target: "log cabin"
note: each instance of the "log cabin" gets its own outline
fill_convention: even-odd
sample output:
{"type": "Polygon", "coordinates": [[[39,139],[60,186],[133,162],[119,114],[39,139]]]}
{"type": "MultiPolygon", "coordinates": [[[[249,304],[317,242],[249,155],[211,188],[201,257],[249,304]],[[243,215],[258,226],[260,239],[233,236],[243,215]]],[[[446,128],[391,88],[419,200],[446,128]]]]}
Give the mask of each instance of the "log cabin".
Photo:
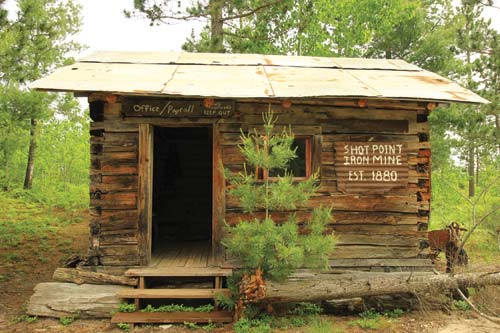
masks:
{"type": "MultiPolygon", "coordinates": [[[[322,205],[333,206],[333,217],[330,227],[340,239],[329,264],[333,267],[371,271],[430,270],[427,230],[431,204],[431,152],[428,116],[436,107],[456,103],[488,103],[483,98],[438,75],[401,60],[279,56],[250,54],[201,54],[166,52],[97,52],[57,71],[31,85],[36,90],[73,92],[77,97],[87,97],[90,111],[90,234],[89,255],[97,269],[106,272],[126,272],[130,276],[215,276],[216,280],[228,274],[231,265],[221,245],[225,223],[232,225],[252,216],[242,212],[236,200],[228,195],[223,170],[242,171],[244,160],[238,148],[240,133],[262,126],[262,114],[270,107],[278,117],[278,125],[292,125],[298,157],[293,167],[295,177],[307,177],[319,170],[319,191],[308,204],[295,212],[299,223],[309,216],[312,208],[322,205]]],[[[271,215],[277,221],[284,219],[287,212],[276,212],[271,215]]]]}

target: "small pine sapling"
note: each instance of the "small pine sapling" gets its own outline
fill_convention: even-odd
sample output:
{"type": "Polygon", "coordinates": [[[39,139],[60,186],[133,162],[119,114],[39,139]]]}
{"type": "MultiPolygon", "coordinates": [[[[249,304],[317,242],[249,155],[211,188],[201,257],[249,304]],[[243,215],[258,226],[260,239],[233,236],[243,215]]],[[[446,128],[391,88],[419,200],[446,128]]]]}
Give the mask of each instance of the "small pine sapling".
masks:
{"type": "Polygon", "coordinates": [[[228,236],[222,241],[229,253],[240,259],[244,270],[248,272],[262,271],[265,278],[276,280],[286,279],[298,267],[323,268],[328,267],[328,257],[336,243],[332,233],[327,232],[327,226],[332,219],[330,206],[314,209],[309,220],[300,229],[294,211],[305,206],[310,197],[318,190],[318,172],[298,181],[288,169],[291,161],[297,157],[295,148],[293,148],[294,137],[291,127],[276,131],[275,126],[277,119],[270,110],[263,114],[264,125],[262,133],[255,129],[248,134],[241,133],[242,144],[238,146],[246,161],[243,172],[235,174],[225,173],[231,185],[229,194],[237,198],[243,211],[247,213],[263,212],[264,219],[242,220],[234,227],[227,226],[228,236]],[[273,219],[273,211],[291,212],[284,222],[276,223],[273,219]],[[277,171],[282,175],[271,179],[267,175],[277,171]]]}

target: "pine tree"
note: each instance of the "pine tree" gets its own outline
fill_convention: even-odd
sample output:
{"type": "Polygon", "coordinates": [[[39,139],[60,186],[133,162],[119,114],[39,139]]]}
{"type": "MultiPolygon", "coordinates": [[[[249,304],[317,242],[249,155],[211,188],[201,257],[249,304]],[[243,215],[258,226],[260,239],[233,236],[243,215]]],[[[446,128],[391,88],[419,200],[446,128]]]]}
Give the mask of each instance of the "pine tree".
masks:
{"type": "Polygon", "coordinates": [[[226,173],[232,186],[229,194],[238,198],[244,212],[251,213],[264,210],[266,216],[261,220],[242,221],[234,227],[227,227],[228,236],[223,242],[229,253],[240,259],[244,270],[252,272],[258,270],[262,270],[265,278],[278,280],[286,278],[298,267],[323,268],[328,267],[328,256],[332,251],[335,244],[335,237],[326,230],[332,219],[330,207],[321,207],[314,210],[310,219],[304,226],[304,235],[302,235],[295,215],[291,212],[285,222],[279,224],[274,221],[272,216],[274,211],[292,211],[304,206],[317,189],[318,173],[312,175],[307,179],[297,182],[287,167],[296,156],[296,149],[292,148],[294,137],[291,128],[285,128],[280,132],[275,131],[275,124],[277,119],[270,110],[263,114],[264,125],[262,133],[255,129],[247,134],[241,133],[242,143],[239,147],[246,160],[244,171],[233,175],[226,173]],[[259,175],[265,175],[281,169],[283,175],[272,179],[265,177],[261,181],[259,175]]]}

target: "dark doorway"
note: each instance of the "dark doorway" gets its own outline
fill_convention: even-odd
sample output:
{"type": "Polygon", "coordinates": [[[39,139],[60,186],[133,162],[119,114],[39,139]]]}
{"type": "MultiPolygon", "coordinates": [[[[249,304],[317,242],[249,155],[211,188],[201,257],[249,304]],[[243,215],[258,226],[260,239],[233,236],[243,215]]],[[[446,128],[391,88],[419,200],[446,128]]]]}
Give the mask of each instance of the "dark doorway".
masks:
{"type": "Polygon", "coordinates": [[[186,127],[182,128],[154,127],[153,203],[152,254],[159,254],[167,248],[172,248],[172,245],[187,246],[191,245],[196,246],[202,243],[210,244],[212,233],[212,139],[211,128],[202,127],[196,128],[186,127]]]}

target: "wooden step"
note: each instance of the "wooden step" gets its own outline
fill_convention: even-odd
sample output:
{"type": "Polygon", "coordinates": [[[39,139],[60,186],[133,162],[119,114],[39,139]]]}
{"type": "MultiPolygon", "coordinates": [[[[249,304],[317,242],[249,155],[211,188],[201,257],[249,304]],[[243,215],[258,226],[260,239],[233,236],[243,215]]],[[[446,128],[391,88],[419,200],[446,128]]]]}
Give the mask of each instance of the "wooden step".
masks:
{"type": "Polygon", "coordinates": [[[164,268],[144,267],[146,268],[130,269],[125,272],[125,276],[134,277],[202,277],[224,277],[232,275],[232,269],[212,267],[204,268],[185,268],[181,267],[175,268],[164,268]]]}
{"type": "Polygon", "coordinates": [[[218,289],[193,289],[182,288],[178,289],[129,289],[121,291],[117,294],[118,297],[123,298],[155,299],[210,299],[216,297],[218,293],[226,296],[230,296],[230,290],[226,288],[218,289]]]}
{"type": "Polygon", "coordinates": [[[199,323],[207,323],[211,322],[216,323],[227,323],[232,322],[232,313],[227,311],[214,311],[212,312],[173,312],[169,313],[165,312],[158,312],[154,313],[146,312],[116,313],[111,320],[112,323],[166,323],[164,324],[173,323],[182,323],[186,322],[199,323]]]}

